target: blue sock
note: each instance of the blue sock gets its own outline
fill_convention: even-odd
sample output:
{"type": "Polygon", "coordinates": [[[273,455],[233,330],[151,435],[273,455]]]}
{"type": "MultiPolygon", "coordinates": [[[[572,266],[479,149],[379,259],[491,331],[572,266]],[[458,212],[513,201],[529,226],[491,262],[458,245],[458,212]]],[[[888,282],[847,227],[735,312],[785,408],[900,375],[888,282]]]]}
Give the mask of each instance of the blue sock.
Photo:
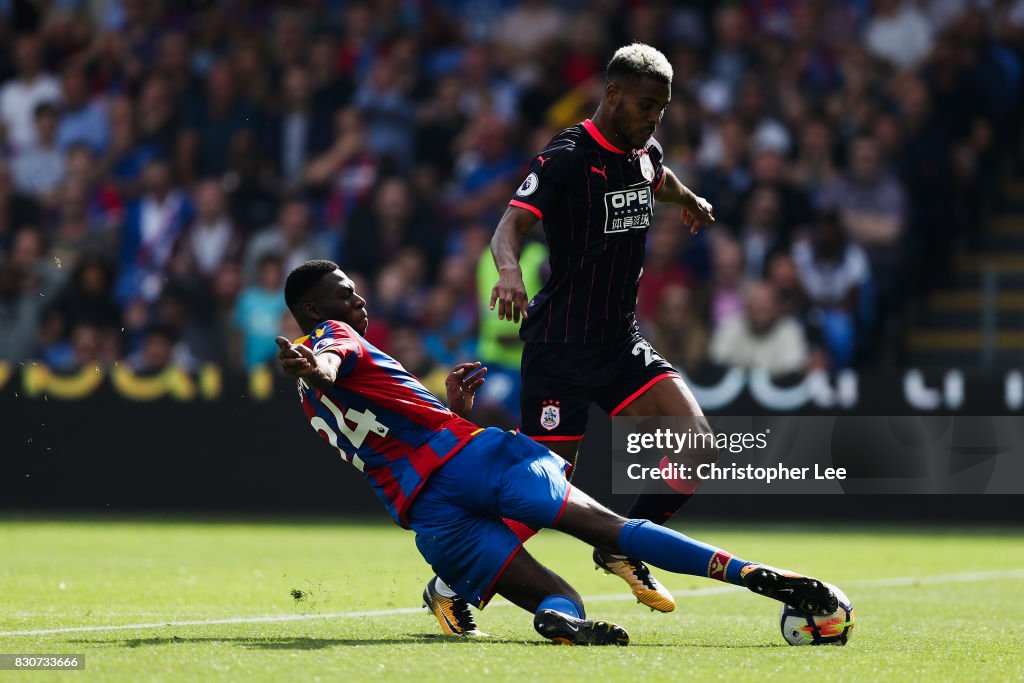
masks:
{"type": "Polygon", "coordinates": [[[685,535],[647,520],[631,519],[626,522],[619,536],[619,547],[622,553],[662,569],[677,573],[711,578],[741,586],[740,570],[751,563],[736,557],[722,550],[691,538],[685,535]]]}
{"type": "Polygon", "coordinates": [[[556,594],[549,596],[542,600],[537,609],[537,614],[542,610],[549,609],[581,619],[585,618],[585,612],[582,605],[564,595],[556,594]]]}

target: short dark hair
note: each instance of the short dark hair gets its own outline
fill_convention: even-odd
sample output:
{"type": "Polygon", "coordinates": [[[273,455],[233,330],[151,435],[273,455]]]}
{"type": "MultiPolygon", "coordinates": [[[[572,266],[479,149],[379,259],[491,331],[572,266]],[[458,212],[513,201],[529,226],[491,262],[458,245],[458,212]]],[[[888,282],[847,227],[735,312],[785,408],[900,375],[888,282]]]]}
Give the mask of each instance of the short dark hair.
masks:
{"type": "Polygon", "coordinates": [[[312,260],[304,263],[292,270],[287,277],[285,285],[285,300],[288,307],[294,314],[301,299],[326,275],[333,272],[339,268],[338,264],[328,260],[312,260]]]}
{"type": "Polygon", "coordinates": [[[630,77],[634,78],[647,77],[671,85],[673,76],[673,68],[663,53],[651,46],[637,42],[617,49],[606,69],[606,82],[611,82],[630,77]]]}

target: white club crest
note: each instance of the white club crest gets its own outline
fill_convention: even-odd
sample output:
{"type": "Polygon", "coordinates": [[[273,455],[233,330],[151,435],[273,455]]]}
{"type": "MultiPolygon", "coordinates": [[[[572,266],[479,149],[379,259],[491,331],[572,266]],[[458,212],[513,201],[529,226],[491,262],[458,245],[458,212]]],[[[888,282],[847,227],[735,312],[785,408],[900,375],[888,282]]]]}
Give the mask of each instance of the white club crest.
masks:
{"type": "Polygon", "coordinates": [[[648,153],[645,152],[640,155],[640,169],[643,176],[648,182],[653,181],[655,172],[653,164],[648,153]]]}
{"type": "Polygon", "coordinates": [[[540,423],[543,428],[549,431],[554,429],[560,425],[560,408],[558,404],[554,402],[548,402],[543,405],[541,410],[540,423]]]}

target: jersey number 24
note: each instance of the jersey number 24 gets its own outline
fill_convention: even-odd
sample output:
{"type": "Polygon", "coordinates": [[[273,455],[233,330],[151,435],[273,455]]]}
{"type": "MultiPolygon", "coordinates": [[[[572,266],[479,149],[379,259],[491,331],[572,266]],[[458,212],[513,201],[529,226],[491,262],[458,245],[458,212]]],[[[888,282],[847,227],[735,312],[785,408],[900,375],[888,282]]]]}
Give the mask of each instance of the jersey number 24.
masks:
{"type": "MultiPolygon", "coordinates": [[[[371,432],[380,437],[385,437],[388,433],[388,427],[378,422],[374,413],[367,409],[362,411],[351,408],[344,412],[340,407],[328,398],[325,394],[321,394],[320,401],[330,412],[339,431],[352,445],[356,450],[360,447],[371,432]],[[349,426],[349,421],[353,424],[354,428],[349,426]]],[[[327,420],[318,415],[311,419],[311,425],[316,431],[324,433],[330,444],[336,448],[344,459],[354,465],[358,470],[363,471],[365,464],[354,452],[350,456],[338,443],[338,434],[327,420]]]]}

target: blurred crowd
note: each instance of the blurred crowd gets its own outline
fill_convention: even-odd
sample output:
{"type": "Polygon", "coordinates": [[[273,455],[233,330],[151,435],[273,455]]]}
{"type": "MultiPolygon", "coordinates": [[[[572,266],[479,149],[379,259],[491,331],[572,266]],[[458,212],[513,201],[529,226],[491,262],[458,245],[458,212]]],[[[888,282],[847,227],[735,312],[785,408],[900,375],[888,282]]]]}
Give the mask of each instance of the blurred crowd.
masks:
{"type": "Polygon", "coordinates": [[[672,101],[657,134],[671,169],[714,206],[719,225],[691,238],[670,206],[656,209],[640,296],[639,323],[657,350],[689,373],[720,364],[763,368],[782,374],[899,361],[900,330],[917,296],[948,278],[951,250],[972,243],[994,200],[995,180],[1018,169],[1024,56],[1024,0],[747,0],[740,2],[547,2],[535,0],[301,0],[285,3],[251,0],[0,0],[0,360],[40,360],[63,372],[121,360],[141,372],[158,372],[169,364],[252,367],[273,358],[275,335],[300,336],[283,304],[282,282],[289,269],[309,258],[337,259],[371,302],[370,339],[436,386],[448,364],[475,357],[490,286],[486,276],[487,242],[531,158],[557,131],[592,115],[603,89],[603,67],[616,47],[637,39],[664,50],[675,70],[672,101]]]}

